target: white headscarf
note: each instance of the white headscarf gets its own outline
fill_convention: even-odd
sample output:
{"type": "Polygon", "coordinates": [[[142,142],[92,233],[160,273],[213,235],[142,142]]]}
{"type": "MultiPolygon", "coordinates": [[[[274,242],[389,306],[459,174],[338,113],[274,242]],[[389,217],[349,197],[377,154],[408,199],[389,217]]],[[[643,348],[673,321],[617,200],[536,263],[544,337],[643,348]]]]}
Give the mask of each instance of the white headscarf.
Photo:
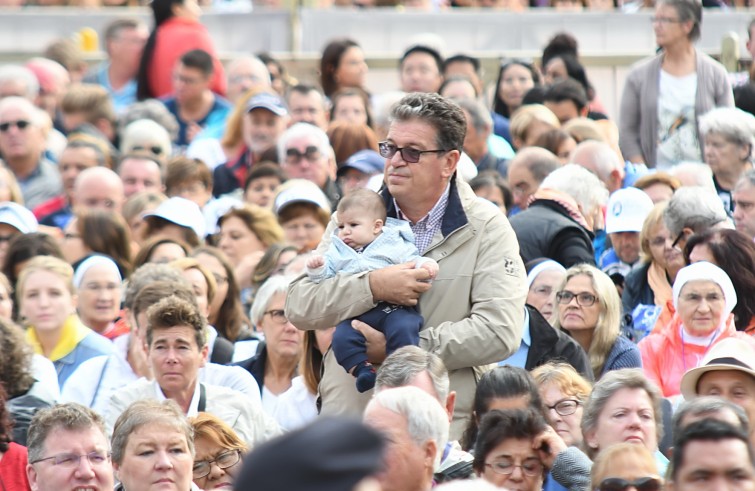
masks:
{"type": "Polygon", "coordinates": [[[78,290],[88,270],[95,266],[104,266],[112,270],[117,277],[119,282],[122,282],[122,277],[116,263],[109,257],[102,255],[92,255],[81,263],[76,270],[73,279],[74,287],[78,290]]]}
{"type": "Polygon", "coordinates": [[[727,274],[720,268],[713,264],[705,261],[701,261],[692,264],[681,269],[677,274],[673,287],[673,302],[674,306],[678,311],[678,303],[681,291],[685,284],[690,281],[706,280],[716,283],[722,290],[725,300],[725,316],[731,313],[737,302],[737,296],[735,290],[731,281],[727,274]]]}
{"type": "Polygon", "coordinates": [[[541,262],[534,266],[527,275],[527,288],[529,289],[537,277],[544,271],[551,269],[555,269],[565,274],[566,270],[560,263],[553,260],[548,259],[541,262]]]}

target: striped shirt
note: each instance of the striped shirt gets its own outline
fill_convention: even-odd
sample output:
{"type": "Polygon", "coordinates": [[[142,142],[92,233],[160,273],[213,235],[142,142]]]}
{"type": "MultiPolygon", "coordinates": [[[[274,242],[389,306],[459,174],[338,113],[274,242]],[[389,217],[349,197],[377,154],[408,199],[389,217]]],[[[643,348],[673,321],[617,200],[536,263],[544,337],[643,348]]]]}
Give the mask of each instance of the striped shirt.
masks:
{"type": "Polygon", "coordinates": [[[415,237],[415,244],[421,256],[429,247],[436,232],[440,230],[443,217],[447,208],[450,186],[450,182],[437,202],[427,215],[417,222],[413,223],[405,216],[394,198],[394,205],[397,211],[397,218],[408,221],[415,237]]]}

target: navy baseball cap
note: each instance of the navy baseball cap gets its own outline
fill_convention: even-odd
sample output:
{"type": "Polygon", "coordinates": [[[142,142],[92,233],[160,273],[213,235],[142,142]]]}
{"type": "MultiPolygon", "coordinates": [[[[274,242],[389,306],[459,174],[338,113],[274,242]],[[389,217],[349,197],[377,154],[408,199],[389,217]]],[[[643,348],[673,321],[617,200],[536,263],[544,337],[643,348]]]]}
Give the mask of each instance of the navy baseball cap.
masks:
{"type": "Polygon", "coordinates": [[[384,172],[385,158],[381,156],[378,152],[371,150],[362,150],[349,157],[343,165],[338,169],[337,174],[340,178],[349,168],[357,170],[365,174],[372,175],[384,172]]]}

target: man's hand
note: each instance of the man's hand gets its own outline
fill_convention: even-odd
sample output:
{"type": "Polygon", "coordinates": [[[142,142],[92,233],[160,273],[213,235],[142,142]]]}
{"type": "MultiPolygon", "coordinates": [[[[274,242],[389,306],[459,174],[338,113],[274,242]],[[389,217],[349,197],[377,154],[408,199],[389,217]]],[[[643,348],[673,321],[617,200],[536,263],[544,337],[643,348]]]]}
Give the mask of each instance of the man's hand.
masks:
{"type": "Polygon", "coordinates": [[[431,288],[431,284],[425,281],[430,279],[430,274],[426,269],[420,268],[415,269],[415,262],[409,262],[372,271],[368,274],[370,288],[375,302],[382,301],[397,305],[416,306],[420,295],[431,288]]]}
{"type": "Polygon", "coordinates": [[[384,334],[361,321],[357,320],[352,320],[351,326],[361,333],[365,337],[366,343],[366,348],[368,359],[372,364],[382,364],[386,357],[386,340],[384,334]]]}
{"type": "Polygon", "coordinates": [[[310,269],[315,269],[321,267],[325,264],[325,260],[323,256],[319,255],[313,255],[311,256],[310,256],[306,263],[306,267],[310,269]]]}

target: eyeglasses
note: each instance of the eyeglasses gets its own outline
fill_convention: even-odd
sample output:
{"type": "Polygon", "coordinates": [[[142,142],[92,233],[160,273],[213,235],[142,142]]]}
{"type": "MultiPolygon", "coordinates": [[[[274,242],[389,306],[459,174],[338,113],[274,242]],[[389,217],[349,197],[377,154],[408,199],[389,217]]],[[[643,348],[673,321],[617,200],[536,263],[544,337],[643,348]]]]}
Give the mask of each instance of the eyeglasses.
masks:
{"type": "Polygon", "coordinates": [[[132,152],[141,152],[146,151],[156,156],[160,156],[164,150],[159,146],[146,146],[136,145],[132,147],[132,152]]]}
{"type": "Polygon", "coordinates": [[[552,293],[553,289],[551,286],[546,286],[542,285],[531,289],[532,292],[539,296],[545,297],[549,297],[552,293]]]}
{"type": "Polygon", "coordinates": [[[573,399],[566,399],[558,401],[555,405],[550,406],[545,405],[548,410],[555,410],[556,413],[561,416],[566,416],[574,414],[579,406],[582,404],[580,401],[573,399]]]}
{"type": "Polygon", "coordinates": [[[104,453],[96,451],[86,454],[63,453],[33,461],[31,464],[35,464],[41,462],[50,460],[55,465],[70,468],[74,468],[79,466],[81,457],[86,457],[92,466],[102,465],[108,461],[110,457],[110,453],[104,453]]]}
{"type": "Polygon", "coordinates": [[[206,461],[198,461],[193,464],[193,479],[199,479],[209,475],[211,468],[211,464],[215,463],[220,469],[225,469],[235,466],[240,460],[240,450],[234,450],[222,453],[212,460],[206,461]]]}
{"type": "Polygon", "coordinates": [[[672,243],[672,248],[681,250],[678,246],[678,244],[681,240],[681,239],[686,237],[686,233],[683,229],[677,236],[672,243]]]}
{"type": "Polygon", "coordinates": [[[274,323],[281,324],[285,324],[289,321],[285,314],[284,310],[278,309],[272,309],[263,313],[263,315],[270,315],[274,323]]]}
{"type": "Polygon", "coordinates": [[[292,163],[299,163],[301,160],[303,158],[310,162],[313,162],[319,159],[321,154],[318,147],[314,146],[307,146],[304,153],[302,153],[298,150],[294,148],[290,148],[286,150],[286,160],[292,163]]]}
{"type": "Polygon", "coordinates": [[[519,465],[507,460],[496,461],[491,463],[485,463],[485,466],[490,467],[495,473],[503,475],[511,475],[516,467],[521,468],[523,474],[530,477],[542,476],[543,470],[543,465],[540,461],[532,459],[534,460],[528,460],[519,465]]]}
{"type": "Polygon", "coordinates": [[[556,296],[557,300],[560,304],[566,305],[570,303],[572,299],[576,298],[577,304],[581,306],[592,306],[598,298],[594,295],[587,292],[583,292],[576,294],[572,292],[564,290],[564,291],[557,292],[556,296]]]}
{"type": "Polygon", "coordinates": [[[379,148],[379,152],[382,157],[389,159],[393,157],[398,152],[399,152],[403,160],[408,163],[418,163],[422,154],[429,153],[440,153],[449,151],[444,149],[428,150],[420,150],[408,147],[400,148],[394,144],[384,141],[378,144],[379,148]]]}
{"type": "Polygon", "coordinates": [[[630,481],[619,478],[608,478],[603,480],[597,489],[597,491],[623,491],[630,487],[633,487],[639,491],[659,491],[661,488],[661,480],[655,477],[645,477],[630,481]]]}
{"type": "Polygon", "coordinates": [[[19,120],[17,121],[12,121],[0,123],[0,132],[7,132],[13,126],[17,127],[20,130],[24,130],[32,124],[28,121],[24,120],[19,120]]]}

